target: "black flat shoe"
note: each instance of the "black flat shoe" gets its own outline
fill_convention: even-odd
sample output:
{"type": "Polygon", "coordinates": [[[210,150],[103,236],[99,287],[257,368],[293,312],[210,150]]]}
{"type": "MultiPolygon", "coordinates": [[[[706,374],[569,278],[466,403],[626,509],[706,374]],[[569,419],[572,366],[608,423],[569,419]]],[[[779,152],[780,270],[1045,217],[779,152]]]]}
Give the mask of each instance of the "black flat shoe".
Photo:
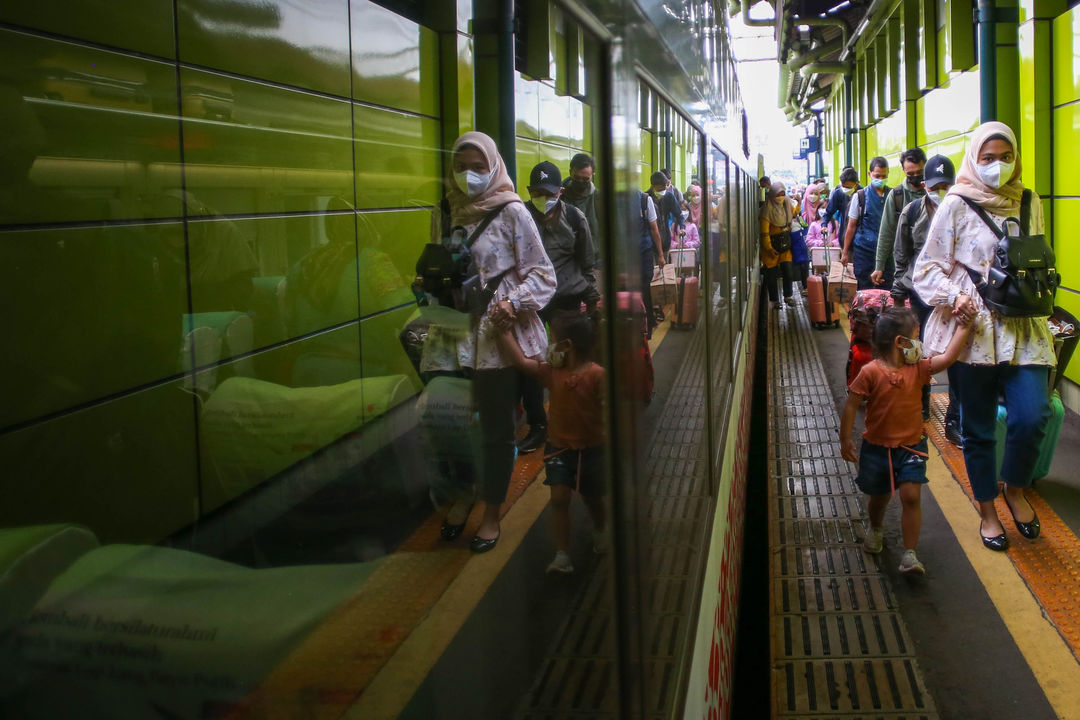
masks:
{"type": "Polygon", "coordinates": [[[450,524],[444,521],[442,524],[440,533],[441,537],[444,541],[452,541],[457,539],[463,531],[466,523],[464,522],[457,524],[450,524]]]}
{"type": "Polygon", "coordinates": [[[1003,533],[993,537],[982,536],[980,530],[980,536],[985,547],[994,551],[1003,552],[1007,550],[1009,546],[1008,537],[1003,533]]]}
{"type": "Polygon", "coordinates": [[[478,536],[474,536],[470,543],[470,550],[473,552],[478,554],[487,552],[493,549],[498,542],[499,536],[497,535],[496,537],[488,539],[482,538],[478,536]]]}
{"type": "Polygon", "coordinates": [[[1017,529],[1024,538],[1031,540],[1035,539],[1040,535],[1041,529],[1041,525],[1037,515],[1033,513],[1033,519],[1029,522],[1021,522],[1017,520],[1011,505],[1006,497],[1005,501],[1017,529]]]}

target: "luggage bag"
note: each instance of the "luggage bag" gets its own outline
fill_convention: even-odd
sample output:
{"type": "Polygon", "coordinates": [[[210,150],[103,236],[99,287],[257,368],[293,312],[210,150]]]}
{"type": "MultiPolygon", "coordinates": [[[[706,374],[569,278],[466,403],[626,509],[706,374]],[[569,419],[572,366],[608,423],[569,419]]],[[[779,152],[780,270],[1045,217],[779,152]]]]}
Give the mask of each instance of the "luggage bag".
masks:
{"type": "Polygon", "coordinates": [[[827,301],[827,278],[819,274],[815,274],[808,277],[807,282],[809,305],[809,313],[812,326],[818,329],[822,329],[839,326],[839,319],[832,316],[832,303],[827,301]]]}
{"type": "MultiPolygon", "coordinates": [[[[1051,397],[1051,416],[1047,424],[1046,432],[1040,446],[1032,477],[1036,480],[1046,477],[1049,473],[1059,437],[1062,429],[1064,417],[1064,408],[1059,394],[1055,391],[1051,397]]],[[[1001,466],[1004,456],[1007,425],[1007,411],[1005,405],[999,405],[997,411],[997,420],[995,428],[995,445],[997,470],[1000,481],[1001,466]]]]}
{"type": "Polygon", "coordinates": [[[697,277],[690,276],[677,278],[677,291],[675,312],[672,322],[673,327],[683,329],[695,328],[698,317],[698,299],[699,281],[697,277]]]}

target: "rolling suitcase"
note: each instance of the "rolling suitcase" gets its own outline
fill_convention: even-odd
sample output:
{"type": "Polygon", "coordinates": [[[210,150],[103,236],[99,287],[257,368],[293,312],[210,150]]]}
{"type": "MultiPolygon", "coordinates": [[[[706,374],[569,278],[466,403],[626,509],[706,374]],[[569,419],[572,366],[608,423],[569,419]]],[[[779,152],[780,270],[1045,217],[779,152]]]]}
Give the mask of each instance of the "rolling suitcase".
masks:
{"type": "MultiPolygon", "coordinates": [[[[1051,416],[1047,424],[1046,432],[1040,446],[1032,477],[1036,480],[1046,477],[1049,473],[1058,440],[1062,429],[1064,417],[1064,408],[1059,394],[1055,391],[1051,397],[1051,416]]],[[[998,405],[997,420],[995,430],[995,446],[997,467],[1000,480],[1001,465],[1004,455],[1007,426],[1007,411],[1004,405],[998,405]]]]}
{"type": "Polygon", "coordinates": [[[807,280],[810,319],[814,328],[821,329],[839,326],[839,319],[832,316],[832,303],[827,301],[827,279],[822,275],[816,274],[810,276],[807,280]]]}
{"type": "Polygon", "coordinates": [[[675,314],[672,323],[673,327],[684,329],[692,328],[696,326],[698,315],[698,301],[699,279],[693,276],[679,277],[677,281],[677,290],[675,314]]]}

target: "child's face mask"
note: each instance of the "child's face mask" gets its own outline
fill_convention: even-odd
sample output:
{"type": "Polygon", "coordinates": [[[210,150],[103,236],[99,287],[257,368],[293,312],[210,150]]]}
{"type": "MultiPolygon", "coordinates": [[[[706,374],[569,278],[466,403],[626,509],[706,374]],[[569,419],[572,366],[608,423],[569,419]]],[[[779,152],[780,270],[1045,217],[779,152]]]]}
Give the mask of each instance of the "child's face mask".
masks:
{"type": "Polygon", "coordinates": [[[917,338],[903,337],[910,343],[910,347],[901,347],[905,364],[914,364],[923,358],[923,346],[921,341],[917,338]]]}
{"type": "Polygon", "coordinates": [[[562,341],[558,343],[550,343],[547,348],[546,355],[546,360],[553,368],[560,368],[564,366],[566,362],[567,352],[566,348],[560,349],[559,345],[563,345],[562,341]]]}

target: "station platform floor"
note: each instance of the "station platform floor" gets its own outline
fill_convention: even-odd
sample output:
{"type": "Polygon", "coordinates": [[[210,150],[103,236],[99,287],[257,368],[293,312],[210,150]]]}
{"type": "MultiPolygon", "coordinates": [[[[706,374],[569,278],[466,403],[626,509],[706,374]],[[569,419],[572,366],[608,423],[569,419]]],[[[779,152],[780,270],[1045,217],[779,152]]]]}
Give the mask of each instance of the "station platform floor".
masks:
{"type": "MultiPolygon", "coordinates": [[[[855,466],[840,459],[838,415],[846,400],[844,370],[848,348],[846,329],[811,330],[804,304],[772,312],[768,321],[769,465],[772,685],[772,718],[796,718],[1080,718],[1080,456],[1080,421],[1068,411],[1051,471],[1027,493],[1043,525],[1041,538],[1029,542],[1005,521],[1011,546],[1006,554],[984,549],[961,452],[944,438],[942,425],[948,387],[936,386],[927,432],[931,440],[927,485],[922,495],[923,525],[917,553],[928,569],[923,577],[902,575],[898,569],[901,552],[899,500],[894,498],[885,521],[885,551],[874,557],[862,551],[866,501],[854,484],[855,466]]],[[[1004,522],[1010,515],[999,498],[997,511],[1004,522]]]]}

